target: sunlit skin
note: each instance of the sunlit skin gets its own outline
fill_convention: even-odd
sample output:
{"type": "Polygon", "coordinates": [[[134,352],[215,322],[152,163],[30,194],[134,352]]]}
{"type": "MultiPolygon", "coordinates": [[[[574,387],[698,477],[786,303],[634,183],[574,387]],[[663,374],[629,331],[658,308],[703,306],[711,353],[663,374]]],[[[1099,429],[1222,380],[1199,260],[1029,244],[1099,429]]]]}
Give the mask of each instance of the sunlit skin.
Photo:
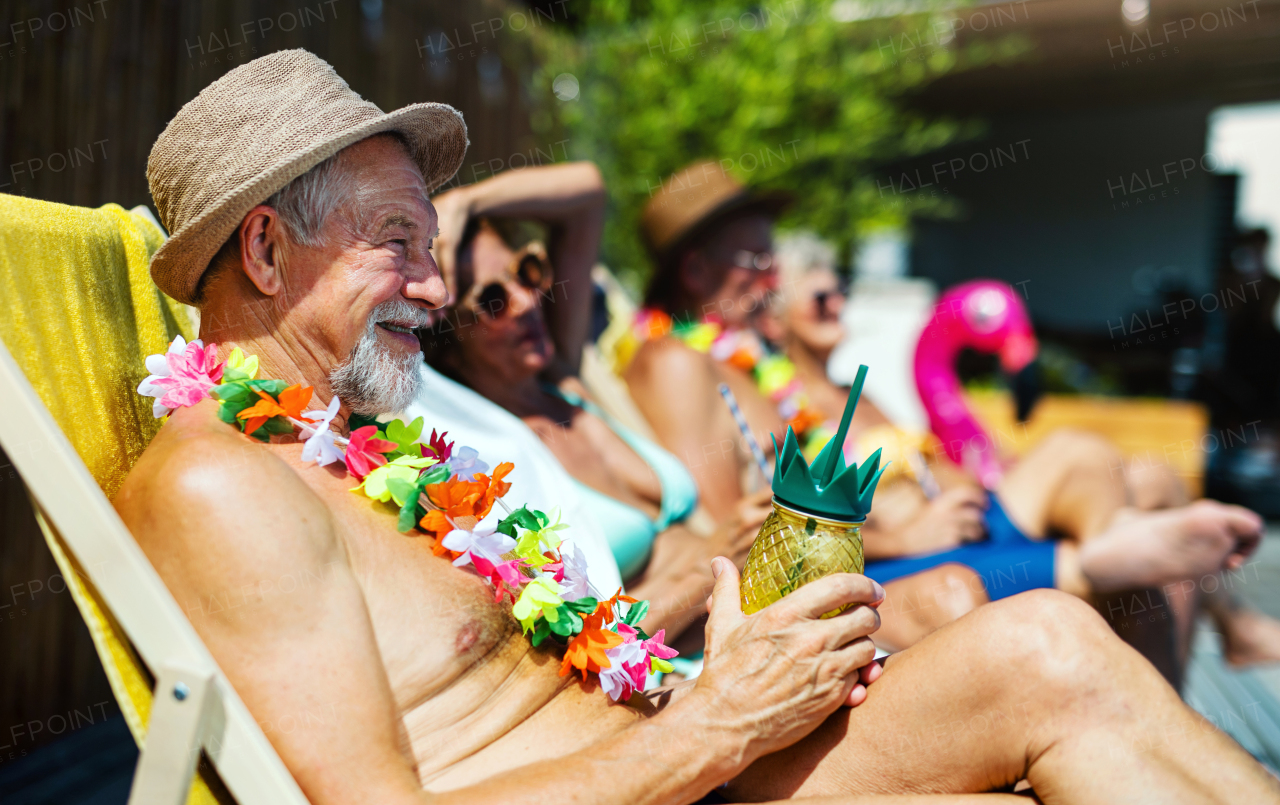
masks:
{"type": "MultiPolygon", "coordinates": [[[[780,797],[802,792],[850,797],[851,792],[988,790],[1027,777],[1053,802],[1131,802],[1143,795],[1170,802],[1193,790],[1253,802],[1276,801],[1275,786],[1251,759],[1209,726],[1148,750],[1145,736],[1198,720],[1136,655],[1112,638],[1096,615],[1051,593],[983,608],[893,659],[885,671],[868,664],[882,591],[862,576],[840,575],[820,579],[749,619],[739,610],[737,571],[718,559],[703,674],[694,684],[665,696],[612,706],[594,685],[558,676],[559,658],[551,646],[534,650],[484,580],[433,554],[430,538],[395,533],[393,510],[350,492],[353,482],[340,468],[301,463],[301,446],[290,438],[259,445],[218,420],[213,401],[175,411],[134,468],[115,501],[117,510],[311,803],[339,803],[690,802],[727,781],[729,796],[780,797]],[[1015,716],[997,735],[957,733],[927,752],[901,752],[893,737],[995,710],[1015,716]],[[826,621],[817,616],[844,602],[868,604],[826,621]]],[[[403,240],[360,233],[329,248],[290,247],[269,212],[251,211],[237,264],[209,288],[202,314],[223,313],[222,349],[236,343],[265,358],[262,375],[326,389],[326,374],[350,352],[371,309],[398,294],[423,308],[444,302],[443,286],[429,258],[413,246],[428,239],[434,222],[424,194],[413,192],[405,155],[377,140],[348,151],[368,198],[398,207],[413,223],[403,240]],[[229,315],[247,302],[254,307],[243,319],[229,315]]],[[[388,348],[412,347],[387,335],[388,348]]]]}

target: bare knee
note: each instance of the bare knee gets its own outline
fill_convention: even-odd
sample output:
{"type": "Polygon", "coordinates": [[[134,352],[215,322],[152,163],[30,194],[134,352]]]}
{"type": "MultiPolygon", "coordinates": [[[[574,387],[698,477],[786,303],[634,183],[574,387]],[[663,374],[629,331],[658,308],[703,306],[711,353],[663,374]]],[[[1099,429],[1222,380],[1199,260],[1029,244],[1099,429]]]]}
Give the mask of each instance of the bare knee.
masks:
{"type": "Polygon", "coordinates": [[[945,612],[947,622],[954,620],[976,609],[990,600],[986,592],[984,580],[977,572],[967,566],[955,563],[946,563],[935,568],[934,572],[935,589],[934,598],[939,608],[945,612]]]}
{"type": "Polygon", "coordinates": [[[1076,597],[1054,590],[1040,589],[1019,594],[985,607],[974,616],[988,620],[987,628],[991,637],[991,657],[1000,674],[1007,675],[1020,686],[1054,694],[1068,694],[1080,686],[1081,680],[1093,677],[1100,662],[1104,665],[1110,652],[1125,648],[1096,611],[1076,597]]]}
{"type": "Polygon", "coordinates": [[[1126,468],[1126,476],[1133,503],[1136,508],[1144,510],[1151,510],[1185,505],[1190,499],[1186,486],[1171,466],[1153,463],[1145,465],[1132,460],[1126,468]]]}
{"type": "Polygon", "coordinates": [[[1041,443],[1064,462],[1074,466],[1085,467],[1090,469],[1103,468],[1118,475],[1124,471],[1124,462],[1122,454],[1109,440],[1095,433],[1071,428],[1062,428],[1054,431],[1041,443]]]}

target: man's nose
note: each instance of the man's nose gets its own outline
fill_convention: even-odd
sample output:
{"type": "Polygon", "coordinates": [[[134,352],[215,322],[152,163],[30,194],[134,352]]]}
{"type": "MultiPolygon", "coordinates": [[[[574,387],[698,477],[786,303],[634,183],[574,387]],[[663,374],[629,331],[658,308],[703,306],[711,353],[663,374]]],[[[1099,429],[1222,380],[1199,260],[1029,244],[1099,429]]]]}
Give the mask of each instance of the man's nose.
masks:
{"type": "Polygon", "coordinates": [[[403,293],[406,298],[422,300],[432,309],[439,309],[448,302],[449,294],[440,270],[432,255],[428,252],[420,259],[415,259],[406,263],[404,274],[405,279],[403,293]]]}

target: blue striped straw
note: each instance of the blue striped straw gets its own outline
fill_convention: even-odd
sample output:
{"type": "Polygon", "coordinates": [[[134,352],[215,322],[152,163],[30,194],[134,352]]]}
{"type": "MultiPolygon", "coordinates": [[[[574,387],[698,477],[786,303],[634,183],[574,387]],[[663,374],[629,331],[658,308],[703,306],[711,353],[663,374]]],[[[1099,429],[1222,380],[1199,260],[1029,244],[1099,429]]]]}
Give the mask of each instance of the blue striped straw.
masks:
{"type": "Polygon", "coordinates": [[[729,408],[741,433],[749,448],[767,485],[772,483],[765,456],[758,442],[754,437],[732,391],[724,382],[717,387],[729,408]]]}

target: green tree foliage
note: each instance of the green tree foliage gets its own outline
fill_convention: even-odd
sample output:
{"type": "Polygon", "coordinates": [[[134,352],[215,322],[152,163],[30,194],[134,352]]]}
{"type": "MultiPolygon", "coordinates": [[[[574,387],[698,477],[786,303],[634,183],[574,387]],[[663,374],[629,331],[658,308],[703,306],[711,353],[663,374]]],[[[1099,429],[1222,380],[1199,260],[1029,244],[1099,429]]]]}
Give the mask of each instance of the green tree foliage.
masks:
{"type": "Polygon", "coordinates": [[[876,16],[895,9],[856,0],[771,0],[758,6],[723,0],[577,0],[575,31],[549,31],[538,37],[541,65],[533,83],[546,96],[534,124],[544,136],[568,137],[571,157],[595,160],[608,180],[611,206],[603,258],[634,289],[643,284],[650,267],[636,229],[642,207],[665,178],[696,159],[716,159],[750,186],[789,189],[799,200],[782,223],[812,229],[837,243],[846,257],[869,226],[902,224],[902,204],[885,203],[871,174],[876,165],[937,148],[964,133],[967,123],[923,117],[904,108],[905,94],[942,74],[1016,53],[1019,45],[1002,39],[958,47],[951,33],[955,13],[914,1],[911,15],[876,16]],[[578,79],[575,98],[572,80],[559,82],[560,98],[550,92],[556,78],[567,73],[578,79]]]}

